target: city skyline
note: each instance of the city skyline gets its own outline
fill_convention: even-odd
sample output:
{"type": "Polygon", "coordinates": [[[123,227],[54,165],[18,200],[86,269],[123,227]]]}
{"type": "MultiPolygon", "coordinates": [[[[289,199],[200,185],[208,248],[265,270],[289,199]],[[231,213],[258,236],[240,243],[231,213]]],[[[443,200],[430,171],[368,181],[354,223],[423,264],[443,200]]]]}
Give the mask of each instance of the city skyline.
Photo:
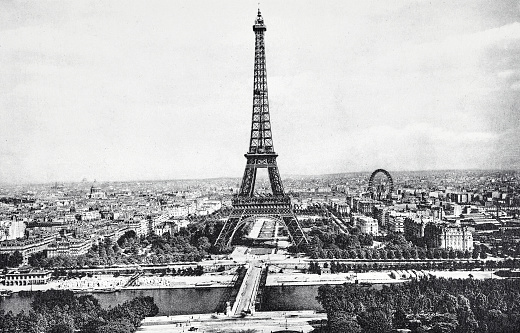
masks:
{"type": "MultiPolygon", "coordinates": [[[[0,135],[0,183],[94,180],[119,181],[163,179],[241,178],[249,134],[253,91],[254,34],[251,29],[258,4],[254,2],[135,2],[49,2],[32,3],[12,2],[0,4],[1,58],[3,78],[0,99],[3,120],[0,135]]],[[[460,1],[455,3],[404,1],[394,4],[335,2],[324,5],[311,2],[265,2],[260,5],[267,27],[266,38],[267,69],[274,144],[282,176],[346,173],[384,168],[392,171],[454,169],[516,169],[520,168],[518,98],[520,69],[515,62],[520,56],[520,7],[516,1],[460,1]]]]}

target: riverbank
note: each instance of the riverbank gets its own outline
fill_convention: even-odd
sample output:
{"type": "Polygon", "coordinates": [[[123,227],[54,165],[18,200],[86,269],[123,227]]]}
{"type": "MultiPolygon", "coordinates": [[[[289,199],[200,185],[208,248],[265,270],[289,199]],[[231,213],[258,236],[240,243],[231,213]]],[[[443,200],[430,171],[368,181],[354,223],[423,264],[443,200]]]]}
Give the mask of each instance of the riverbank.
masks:
{"type": "Polygon", "coordinates": [[[96,275],[89,277],[70,279],[63,279],[53,280],[46,284],[42,285],[8,286],[2,286],[0,289],[9,290],[13,292],[26,291],[42,291],[52,289],[66,289],[78,292],[103,292],[127,289],[157,289],[180,288],[208,288],[229,287],[233,285],[234,274],[205,274],[201,276],[173,276],[169,275],[161,276],[141,276],[136,280],[134,285],[126,286],[129,276],[123,276],[115,277],[111,275],[96,275]]]}
{"type": "Polygon", "coordinates": [[[312,285],[353,283],[357,282],[359,283],[380,284],[399,283],[409,281],[413,276],[426,277],[432,277],[458,279],[464,279],[468,278],[479,279],[487,279],[491,278],[498,279],[502,278],[494,274],[494,271],[383,271],[381,272],[345,273],[325,274],[321,274],[285,273],[270,273],[267,277],[266,286],[312,285]]]}
{"type": "MultiPolygon", "coordinates": [[[[2,286],[0,289],[16,292],[23,291],[33,291],[55,289],[67,289],[79,292],[107,292],[126,289],[157,289],[180,288],[221,288],[233,286],[234,274],[220,273],[207,273],[200,276],[144,275],[139,277],[132,286],[126,286],[129,276],[96,275],[82,278],[53,280],[44,285],[8,286],[2,286]]],[[[408,281],[415,271],[394,271],[351,273],[320,274],[307,274],[296,271],[286,271],[282,273],[269,273],[266,282],[266,286],[313,285],[332,284],[355,283],[388,284],[408,281]]],[[[464,278],[485,279],[492,278],[501,279],[491,271],[419,271],[421,276],[451,278],[464,278]]]]}

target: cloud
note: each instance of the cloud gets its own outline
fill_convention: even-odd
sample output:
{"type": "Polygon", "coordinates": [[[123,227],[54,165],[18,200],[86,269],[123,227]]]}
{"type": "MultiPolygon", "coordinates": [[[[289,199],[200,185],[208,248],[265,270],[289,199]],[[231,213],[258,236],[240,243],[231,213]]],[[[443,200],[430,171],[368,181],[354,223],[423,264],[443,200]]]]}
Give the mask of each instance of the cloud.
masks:
{"type": "Polygon", "coordinates": [[[485,63],[481,61],[488,61],[484,53],[492,49],[511,50],[520,48],[520,23],[515,22],[500,27],[477,32],[469,34],[452,35],[440,40],[425,43],[415,44],[407,43],[397,47],[393,52],[387,54],[383,54],[374,62],[374,66],[380,69],[388,70],[391,69],[408,72],[415,71],[443,71],[454,69],[462,72],[480,70],[489,66],[495,66],[491,62],[485,63]]]}
{"type": "MultiPolygon", "coordinates": [[[[0,76],[0,143],[0,179],[50,180],[91,178],[110,179],[241,176],[249,136],[251,114],[254,37],[251,27],[257,4],[240,1],[225,4],[197,1],[181,6],[174,2],[82,2],[42,1],[34,4],[21,2],[0,2],[0,76]]],[[[492,166],[498,159],[491,148],[502,142],[516,142],[518,123],[518,99],[516,89],[520,89],[520,24],[504,13],[508,4],[485,4],[405,1],[389,4],[377,2],[337,2],[325,5],[309,2],[267,2],[263,10],[268,26],[266,39],[269,91],[274,140],[282,173],[320,173],[364,170],[389,163],[391,169],[492,166]]],[[[514,160],[514,148],[500,147],[501,155],[514,160]]]]}
{"type": "Polygon", "coordinates": [[[520,81],[516,81],[518,82],[514,82],[510,87],[511,89],[516,91],[520,90],[520,81]]]}

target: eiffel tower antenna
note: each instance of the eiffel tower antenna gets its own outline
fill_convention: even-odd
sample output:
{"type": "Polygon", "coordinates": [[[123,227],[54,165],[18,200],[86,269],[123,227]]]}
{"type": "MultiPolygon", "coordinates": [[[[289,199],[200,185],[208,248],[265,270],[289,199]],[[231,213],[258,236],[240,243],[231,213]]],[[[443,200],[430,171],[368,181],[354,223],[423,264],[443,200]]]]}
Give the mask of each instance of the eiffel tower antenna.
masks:
{"type": "Polygon", "coordinates": [[[253,27],[255,35],[255,58],[254,69],[253,102],[251,133],[248,152],[244,155],[247,161],[239,192],[233,199],[233,209],[215,243],[216,247],[222,249],[229,247],[236,231],[244,224],[249,222],[257,217],[269,217],[277,220],[282,224],[286,226],[293,244],[299,247],[307,246],[308,241],[292,209],[290,197],[285,194],[282,182],[276,162],[277,155],[274,150],[269,109],[264,35],[266,28],[259,8],[253,27]],[[272,192],[272,196],[256,196],[255,191],[256,176],[258,168],[267,168],[272,192]]]}

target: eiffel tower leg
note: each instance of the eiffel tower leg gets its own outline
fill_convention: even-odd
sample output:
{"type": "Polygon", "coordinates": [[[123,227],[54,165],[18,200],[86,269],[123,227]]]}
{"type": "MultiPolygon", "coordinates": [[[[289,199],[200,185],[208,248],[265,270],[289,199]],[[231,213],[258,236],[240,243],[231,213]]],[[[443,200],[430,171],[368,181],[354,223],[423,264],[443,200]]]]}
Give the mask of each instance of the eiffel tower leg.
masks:
{"type": "Polygon", "coordinates": [[[272,192],[274,196],[282,196],[284,195],[284,191],[280,175],[278,169],[275,165],[275,167],[268,167],[268,171],[271,185],[272,192]]]}
{"type": "Polygon", "coordinates": [[[240,221],[240,217],[233,216],[233,213],[227,220],[224,225],[215,243],[215,247],[220,250],[222,250],[231,245],[232,238],[238,226],[240,221]]]}
{"type": "Polygon", "coordinates": [[[293,244],[302,250],[304,250],[308,243],[306,236],[301,227],[295,215],[289,216],[283,216],[283,221],[288,230],[290,236],[293,244]]]}
{"type": "Polygon", "coordinates": [[[256,181],[256,175],[257,171],[255,167],[247,166],[246,166],[243,177],[239,194],[239,196],[246,197],[250,197],[253,195],[255,183],[256,181]]]}

